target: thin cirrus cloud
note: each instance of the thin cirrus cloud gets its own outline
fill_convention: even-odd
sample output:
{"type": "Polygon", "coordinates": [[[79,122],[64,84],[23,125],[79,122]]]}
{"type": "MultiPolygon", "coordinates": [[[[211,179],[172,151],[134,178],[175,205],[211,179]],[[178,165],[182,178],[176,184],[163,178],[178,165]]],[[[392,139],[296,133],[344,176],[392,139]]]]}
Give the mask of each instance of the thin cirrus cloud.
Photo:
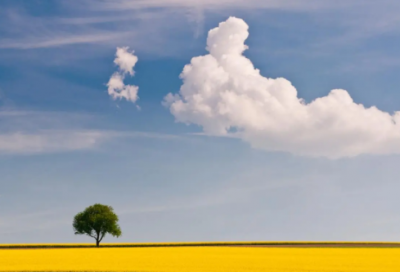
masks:
{"type": "Polygon", "coordinates": [[[135,143],[132,139],[171,141],[190,141],[188,137],[180,136],[169,134],[149,132],[114,130],[91,127],[99,121],[96,116],[78,113],[56,112],[25,111],[11,110],[0,110],[0,155],[31,155],[61,153],[84,151],[95,151],[107,149],[111,143],[113,150],[119,146],[126,146],[127,143],[135,143]]]}
{"type": "Polygon", "coordinates": [[[400,153],[400,112],[396,112],[392,115],[373,106],[368,108],[354,102],[347,90],[337,89],[333,90],[326,96],[318,98],[308,104],[298,97],[296,88],[285,78],[272,79],[264,77],[242,53],[248,48],[244,42],[249,37],[248,26],[244,20],[231,16],[227,21],[220,23],[219,26],[209,31],[207,41],[207,49],[209,54],[192,58],[190,64],[186,65],[181,74],[183,83],[178,94],[169,94],[164,98],[164,103],[178,122],[200,125],[207,135],[237,137],[257,148],[269,151],[281,151],[303,156],[336,158],[356,156],[362,154],[379,154],[400,153]]]}
{"type": "Polygon", "coordinates": [[[88,124],[94,121],[93,117],[86,115],[61,112],[20,111],[16,110],[0,110],[0,154],[19,155],[39,154],[48,153],[60,153],[87,150],[94,150],[113,139],[123,136],[123,134],[113,131],[94,129],[90,129],[88,124]]]}
{"type": "MultiPolygon", "coordinates": [[[[36,16],[31,13],[31,8],[18,1],[0,11],[0,50],[16,49],[21,50],[34,50],[40,48],[58,48],[77,45],[91,45],[90,51],[83,47],[73,53],[78,59],[89,55],[103,54],[103,49],[120,44],[131,44],[136,50],[159,56],[181,57],[183,52],[188,52],[188,47],[176,39],[170,40],[171,33],[187,34],[188,27],[192,29],[196,38],[203,33],[204,24],[208,15],[214,13],[226,16],[238,11],[247,13],[257,9],[258,12],[250,16],[256,18],[268,19],[269,26],[276,28],[290,36],[292,25],[298,26],[298,19],[306,18],[304,28],[314,28],[316,24],[323,27],[324,36],[313,30],[306,44],[312,48],[311,52],[332,52],[332,48],[348,47],[349,45],[378,37],[383,34],[395,33],[400,26],[398,18],[400,10],[399,1],[389,0],[376,1],[354,0],[350,1],[340,0],[251,0],[247,1],[235,0],[223,0],[219,1],[207,0],[105,0],[101,1],[89,0],[80,1],[57,1],[57,10],[63,11],[49,16],[36,16]],[[284,21],[272,19],[276,16],[269,16],[275,12],[287,14],[291,17],[279,16],[284,21]],[[258,11],[268,12],[268,16],[262,15],[258,11]]],[[[46,5],[40,5],[39,9],[47,12],[46,5]]]]}
{"type": "Polygon", "coordinates": [[[90,130],[41,130],[43,131],[29,132],[13,132],[0,134],[0,154],[27,154],[50,153],[84,150],[93,149],[110,137],[106,132],[90,130]]]}
{"type": "Polygon", "coordinates": [[[116,142],[116,138],[120,141],[126,139],[153,139],[165,141],[187,141],[187,138],[174,135],[158,133],[150,133],[134,131],[119,131],[86,129],[43,129],[35,131],[11,132],[0,133],[0,155],[32,155],[37,154],[60,153],[80,151],[93,151],[105,146],[108,143],[116,142]]]}
{"type": "Polygon", "coordinates": [[[195,7],[207,9],[222,8],[275,8],[280,9],[301,10],[344,6],[350,6],[354,4],[354,2],[359,3],[359,0],[351,2],[342,0],[337,1],[325,0],[299,0],[295,1],[291,0],[251,0],[247,1],[237,0],[222,0],[218,1],[210,0],[204,0],[200,1],[196,0],[112,0],[107,0],[97,5],[97,8],[118,9],[136,9],[160,7],[195,7]]]}
{"type": "Polygon", "coordinates": [[[124,80],[126,75],[128,74],[131,76],[135,75],[133,69],[138,60],[137,56],[135,56],[133,51],[131,52],[128,51],[129,47],[118,47],[116,51],[116,57],[114,62],[118,67],[118,71],[113,74],[110,78],[107,84],[108,88],[108,93],[113,100],[122,99],[135,103],[138,99],[138,86],[130,85],[125,85],[124,80]]]}

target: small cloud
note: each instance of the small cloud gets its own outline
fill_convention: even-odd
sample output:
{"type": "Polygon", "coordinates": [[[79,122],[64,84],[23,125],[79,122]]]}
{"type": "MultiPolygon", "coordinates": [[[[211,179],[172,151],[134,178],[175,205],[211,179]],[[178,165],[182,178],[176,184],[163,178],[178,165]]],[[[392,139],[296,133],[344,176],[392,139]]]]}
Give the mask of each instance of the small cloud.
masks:
{"type": "Polygon", "coordinates": [[[133,85],[125,85],[123,81],[124,79],[124,75],[120,74],[121,73],[115,72],[111,77],[107,85],[108,87],[108,93],[112,98],[113,100],[125,98],[127,101],[136,102],[138,99],[138,87],[133,85]]]}
{"type": "Polygon", "coordinates": [[[118,47],[116,53],[116,57],[114,62],[118,67],[118,71],[113,74],[110,78],[107,84],[108,88],[108,93],[112,98],[114,100],[121,99],[125,99],[134,103],[139,99],[138,95],[138,91],[139,87],[134,85],[125,85],[124,81],[126,73],[133,77],[134,71],[133,69],[139,59],[134,55],[134,51],[129,52],[127,47],[118,47]]]}
{"type": "Polygon", "coordinates": [[[116,57],[114,61],[115,64],[119,66],[120,71],[124,73],[129,73],[133,77],[134,73],[133,69],[138,60],[137,56],[133,55],[134,51],[130,52],[128,52],[129,47],[118,47],[116,53],[116,57]]]}

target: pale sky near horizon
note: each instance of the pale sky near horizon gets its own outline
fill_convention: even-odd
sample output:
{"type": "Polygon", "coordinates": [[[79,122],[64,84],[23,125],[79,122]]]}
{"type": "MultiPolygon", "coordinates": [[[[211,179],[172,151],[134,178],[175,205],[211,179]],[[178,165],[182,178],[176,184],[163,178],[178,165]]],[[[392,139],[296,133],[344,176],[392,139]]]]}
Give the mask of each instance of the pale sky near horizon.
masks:
{"type": "Polygon", "coordinates": [[[75,236],[72,229],[72,217],[87,206],[96,203],[111,205],[119,216],[123,235],[118,239],[106,237],[105,242],[240,241],[258,240],[285,241],[400,241],[400,126],[400,94],[398,90],[400,67],[400,2],[391,0],[377,1],[251,0],[247,1],[121,0],[52,1],[48,0],[1,0],[0,5],[0,219],[0,243],[25,243],[92,242],[90,237],[75,236]]]}

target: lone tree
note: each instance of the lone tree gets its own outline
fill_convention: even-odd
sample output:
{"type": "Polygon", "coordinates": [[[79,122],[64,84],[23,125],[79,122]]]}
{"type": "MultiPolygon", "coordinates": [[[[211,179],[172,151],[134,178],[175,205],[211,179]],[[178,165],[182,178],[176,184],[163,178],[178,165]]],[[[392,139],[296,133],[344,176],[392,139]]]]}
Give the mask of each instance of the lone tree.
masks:
{"type": "Polygon", "coordinates": [[[80,235],[85,234],[95,239],[96,241],[97,248],[104,237],[108,233],[115,237],[119,237],[122,233],[120,228],[118,224],[118,217],[113,211],[113,207],[100,204],[94,204],[94,205],[87,207],[84,211],[79,213],[74,217],[73,226],[75,233],[80,235]]]}

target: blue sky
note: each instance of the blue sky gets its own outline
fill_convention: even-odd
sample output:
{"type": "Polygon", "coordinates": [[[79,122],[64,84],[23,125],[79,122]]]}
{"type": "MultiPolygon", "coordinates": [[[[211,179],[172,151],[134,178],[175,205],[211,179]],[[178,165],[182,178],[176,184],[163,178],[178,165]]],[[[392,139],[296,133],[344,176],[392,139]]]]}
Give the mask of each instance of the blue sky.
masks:
{"type": "MultiPolygon", "coordinates": [[[[399,78],[400,60],[398,31],[400,6],[396,1],[271,1],[234,1],[133,0],[119,1],[28,1],[2,0],[0,6],[0,165],[2,175],[0,197],[0,243],[51,242],[91,242],[90,238],[72,235],[72,218],[77,212],[96,202],[112,205],[119,215],[123,236],[117,240],[107,236],[106,241],[128,242],[246,240],[371,240],[397,241],[400,218],[397,207],[400,203],[397,196],[400,159],[396,141],[381,152],[365,148],[354,156],[342,155],[330,159],[328,150],[320,156],[310,156],[308,151],[287,141],[282,143],[288,149],[273,150],[253,137],[251,128],[246,124],[235,127],[251,134],[241,137],[228,137],[205,130],[213,119],[190,119],[190,111],[173,114],[161,103],[168,93],[177,94],[186,79],[179,76],[193,57],[209,54],[205,48],[208,31],[233,16],[243,19],[249,27],[248,49],[243,53],[266,78],[287,78],[296,87],[299,97],[310,103],[318,98],[327,96],[332,89],[346,89],[356,103],[392,114],[400,108],[399,78]],[[114,63],[116,47],[128,46],[138,58],[134,77],[126,76],[124,83],[139,86],[139,101],[113,100],[107,93],[107,82],[117,68],[114,63]],[[190,125],[176,122],[177,118],[188,118],[190,125]]],[[[318,144],[313,150],[325,150],[324,144],[329,145],[329,136],[315,140],[318,144]]],[[[357,130],[356,139],[364,139],[364,135],[357,130]]]]}

